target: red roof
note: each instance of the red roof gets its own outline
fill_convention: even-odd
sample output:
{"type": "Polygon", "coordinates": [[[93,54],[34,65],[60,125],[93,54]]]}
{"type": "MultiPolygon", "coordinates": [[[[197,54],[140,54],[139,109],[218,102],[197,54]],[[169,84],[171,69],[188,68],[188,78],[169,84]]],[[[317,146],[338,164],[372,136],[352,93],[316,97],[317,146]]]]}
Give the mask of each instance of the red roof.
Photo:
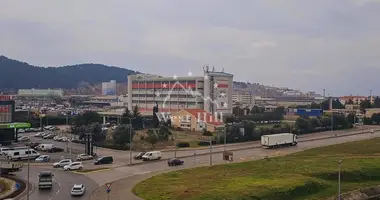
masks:
{"type": "Polygon", "coordinates": [[[197,119],[201,120],[206,123],[209,124],[217,126],[220,125],[224,125],[224,123],[220,120],[219,120],[214,116],[210,113],[204,110],[200,109],[183,109],[187,112],[193,116],[197,119]]]}

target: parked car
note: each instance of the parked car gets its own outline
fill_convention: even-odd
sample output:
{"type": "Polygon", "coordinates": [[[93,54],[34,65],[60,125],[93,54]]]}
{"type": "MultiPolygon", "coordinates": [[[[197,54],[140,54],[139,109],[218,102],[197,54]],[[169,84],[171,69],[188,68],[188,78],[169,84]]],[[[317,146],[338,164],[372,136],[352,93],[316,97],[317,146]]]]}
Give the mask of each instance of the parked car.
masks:
{"type": "Polygon", "coordinates": [[[50,134],[47,135],[42,138],[45,139],[53,139],[55,136],[56,135],[50,134]]]}
{"type": "Polygon", "coordinates": [[[81,162],[73,162],[69,164],[65,166],[64,165],[64,170],[67,171],[76,170],[80,170],[84,167],[83,166],[81,162]]]}
{"type": "Polygon", "coordinates": [[[95,165],[106,164],[112,164],[113,162],[113,157],[111,156],[103,156],[105,157],[101,157],[97,159],[96,160],[94,163],[95,165]]]}
{"type": "Polygon", "coordinates": [[[77,160],[80,161],[89,160],[93,159],[93,156],[85,154],[81,154],[77,155],[77,160]]]}
{"type": "Polygon", "coordinates": [[[67,165],[72,163],[72,160],[70,159],[62,159],[64,160],[60,160],[60,161],[53,164],[53,167],[56,168],[63,167],[67,165]]]}
{"type": "Polygon", "coordinates": [[[53,147],[49,149],[48,148],[47,152],[52,153],[59,152],[63,152],[64,150],[64,149],[57,147],[53,147]]]}
{"type": "Polygon", "coordinates": [[[18,133],[25,133],[25,130],[24,129],[20,129],[19,128],[18,133]]]}
{"type": "Polygon", "coordinates": [[[47,155],[43,155],[39,156],[39,157],[35,159],[35,162],[49,162],[50,161],[50,157],[47,155]]]}
{"type": "Polygon", "coordinates": [[[43,137],[44,132],[39,132],[35,134],[34,133],[34,137],[43,137]]]}
{"type": "Polygon", "coordinates": [[[185,162],[177,158],[171,158],[173,159],[169,159],[168,162],[168,166],[170,166],[183,165],[184,163],[185,162]]]}
{"type": "Polygon", "coordinates": [[[21,142],[25,142],[30,141],[30,140],[29,136],[22,136],[18,138],[18,141],[21,142]]]}
{"type": "Polygon", "coordinates": [[[85,188],[84,184],[75,184],[72,189],[71,191],[71,195],[74,196],[82,196],[85,192],[85,188]]]}
{"type": "Polygon", "coordinates": [[[66,137],[62,137],[61,140],[63,142],[67,142],[68,140],[68,138],[66,137]]]}
{"type": "Polygon", "coordinates": [[[138,154],[134,156],[135,161],[136,160],[140,160],[144,158],[142,158],[143,156],[146,152],[139,152],[138,154]]]}
{"type": "Polygon", "coordinates": [[[29,144],[29,147],[33,149],[36,149],[37,146],[41,144],[39,143],[37,143],[33,142],[29,144]]]}

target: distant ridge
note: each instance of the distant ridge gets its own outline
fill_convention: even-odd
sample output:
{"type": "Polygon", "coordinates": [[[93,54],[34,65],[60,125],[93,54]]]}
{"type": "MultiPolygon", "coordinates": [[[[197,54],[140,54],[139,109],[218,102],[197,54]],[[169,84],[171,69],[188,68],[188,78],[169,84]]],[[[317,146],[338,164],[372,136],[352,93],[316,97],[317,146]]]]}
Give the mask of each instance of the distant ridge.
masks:
{"type": "Polygon", "coordinates": [[[93,85],[112,80],[125,83],[128,75],[139,73],[139,72],[134,71],[122,68],[90,63],[86,64],[81,64],[59,67],[39,67],[30,65],[27,63],[11,59],[4,56],[0,56],[0,92],[13,91],[23,88],[51,88],[74,89],[80,87],[84,84],[87,85],[93,85]]]}

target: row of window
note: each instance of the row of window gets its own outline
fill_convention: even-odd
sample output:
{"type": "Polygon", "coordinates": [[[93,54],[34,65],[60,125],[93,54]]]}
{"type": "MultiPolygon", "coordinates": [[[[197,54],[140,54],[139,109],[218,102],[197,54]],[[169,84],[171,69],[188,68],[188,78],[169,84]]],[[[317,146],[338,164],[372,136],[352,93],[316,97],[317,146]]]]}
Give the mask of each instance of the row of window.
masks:
{"type": "MultiPolygon", "coordinates": [[[[192,95],[180,94],[170,94],[170,96],[165,94],[161,94],[163,95],[160,95],[160,97],[164,97],[166,98],[167,96],[173,99],[174,98],[194,98],[196,97],[192,95]]],[[[156,94],[132,94],[132,97],[158,97],[156,94]]]]}
{"type": "MultiPolygon", "coordinates": [[[[174,88],[170,89],[172,88],[160,89],[156,88],[156,89],[151,88],[147,89],[143,88],[137,89],[136,88],[132,89],[133,94],[134,93],[141,92],[145,92],[147,93],[159,91],[165,92],[174,91],[186,91],[182,88],[174,88]]],[[[188,88],[185,90],[190,92],[193,91],[195,92],[197,90],[194,88],[188,88]]],[[[198,92],[203,91],[203,88],[198,88],[198,92]]]]}
{"type": "MultiPolygon", "coordinates": [[[[164,103],[167,105],[182,105],[195,106],[196,104],[195,102],[180,103],[171,101],[172,102],[168,101],[164,103]]],[[[157,103],[155,102],[159,103],[156,101],[141,101],[133,100],[132,103],[135,104],[140,104],[142,103],[147,104],[151,104],[153,105],[157,103]]],[[[197,104],[203,104],[203,102],[198,102],[197,104]]]]}
{"type": "MultiPolygon", "coordinates": [[[[164,84],[162,83],[169,84],[173,84],[173,85],[177,83],[178,82],[180,84],[196,84],[196,81],[194,80],[189,80],[187,81],[133,81],[132,84],[146,84],[144,83],[149,84],[164,84]]],[[[197,81],[200,82],[204,82],[202,81],[197,81]]]]}

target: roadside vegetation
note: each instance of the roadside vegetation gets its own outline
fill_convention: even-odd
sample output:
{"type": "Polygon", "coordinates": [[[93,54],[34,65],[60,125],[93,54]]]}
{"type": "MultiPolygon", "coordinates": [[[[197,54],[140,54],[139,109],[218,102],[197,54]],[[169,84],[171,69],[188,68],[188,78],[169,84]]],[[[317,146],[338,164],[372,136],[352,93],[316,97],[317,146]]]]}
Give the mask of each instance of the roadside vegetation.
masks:
{"type": "Polygon", "coordinates": [[[182,200],[186,199],[193,200],[221,200],[219,199],[248,200],[256,199],[265,200],[299,200],[303,199],[314,200],[324,199],[336,195],[338,190],[338,161],[342,159],[341,170],[341,180],[342,192],[346,192],[361,188],[380,184],[380,160],[378,157],[380,154],[380,138],[377,138],[369,140],[347,143],[308,150],[294,154],[281,157],[277,157],[255,161],[189,169],[158,175],[148,179],[136,185],[133,192],[140,197],[147,200],[182,200]]]}

